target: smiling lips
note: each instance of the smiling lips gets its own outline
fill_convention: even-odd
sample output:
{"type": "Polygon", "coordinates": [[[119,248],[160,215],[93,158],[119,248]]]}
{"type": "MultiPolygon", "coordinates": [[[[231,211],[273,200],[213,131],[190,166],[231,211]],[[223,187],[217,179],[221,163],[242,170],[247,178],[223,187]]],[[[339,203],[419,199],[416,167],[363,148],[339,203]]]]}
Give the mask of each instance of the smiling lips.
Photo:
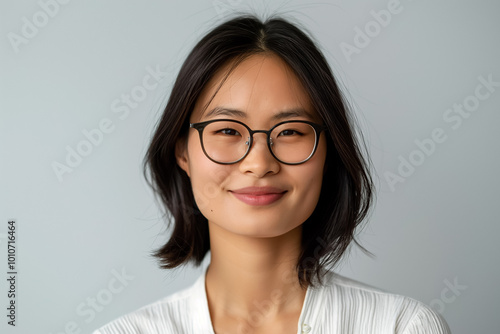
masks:
{"type": "Polygon", "coordinates": [[[247,187],[239,189],[230,191],[236,198],[245,203],[249,205],[255,206],[268,205],[280,199],[287,191],[282,189],[271,187],[247,187]]]}

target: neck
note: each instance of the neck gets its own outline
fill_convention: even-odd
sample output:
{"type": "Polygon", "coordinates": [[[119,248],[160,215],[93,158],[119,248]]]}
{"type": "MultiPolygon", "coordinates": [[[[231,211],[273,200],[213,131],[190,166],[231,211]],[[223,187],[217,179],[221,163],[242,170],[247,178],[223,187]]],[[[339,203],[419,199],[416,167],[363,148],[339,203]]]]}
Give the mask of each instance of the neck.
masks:
{"type": "Polygon", "coordinates": [[[248,319],[249,315],[257,312],[269,320],[284,315],[300,314],[307,289],[300,288],[295,268],[301,247],[301,226],[294,229],[283,235],[272,238],[253,238],[230,233],[209,222],[211,251],[211,261],[207,271],[206,280],[207,297],[212,318],[217,317],[230,317],[234,319],[248,319]]]}

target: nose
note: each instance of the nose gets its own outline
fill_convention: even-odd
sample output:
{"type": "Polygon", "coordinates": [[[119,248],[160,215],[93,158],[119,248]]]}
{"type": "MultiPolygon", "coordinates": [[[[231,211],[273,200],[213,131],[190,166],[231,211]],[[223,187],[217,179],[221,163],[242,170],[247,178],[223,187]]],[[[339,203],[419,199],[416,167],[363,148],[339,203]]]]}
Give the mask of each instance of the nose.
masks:
{"type": "Polygon", "coordinates": [[[267,143],[267,137],[265,133],[254,133],[253,138],[253,142],[246,157],[241,161],[239,167],[241,172],[247,174],[252,174],[258,177],[262,177],[268,174],[274,174],[280,171],[280,163],[274,158],[269,149],[267,143]]]}

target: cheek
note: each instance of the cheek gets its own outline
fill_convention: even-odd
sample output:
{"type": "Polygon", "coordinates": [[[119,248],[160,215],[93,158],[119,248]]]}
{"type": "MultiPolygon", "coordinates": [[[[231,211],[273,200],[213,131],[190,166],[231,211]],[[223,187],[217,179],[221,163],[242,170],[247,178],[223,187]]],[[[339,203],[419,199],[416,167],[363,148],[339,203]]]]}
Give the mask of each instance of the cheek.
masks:
{"type": "Polygon", "coordinates": [[[189,157],[190,178],[195,200],[199,210],[205,215],[208,208],[212,206],[214,200],[220,195],[225,183],[225,181],[228,177],[230,167],[218,164],[213,162],[206,157],[199,145],[199,142],[193,141],[188,145],[189,157]]]}
{"type": "Polygon", "coordinates": [[[303,199],[305,204],[309,207],[311,206],[314,208],[318,202],[322,184],[323,169],[316,166],[313,168],[308,168],[303,171],[302,176],[300,180],[301,186],[304,191],[303,199]]]}
{"type": "Polygon", "coordinates": [[[302,165],[302,169],[300,173],[300,180],[297,182],[300,182],[305,192],[304,197],[304,201],[307,206],[314,208],[318,202],[323,180],[324,167],[326,158],[326,152],[325,143],[321,143],[324,145],[320,145],[314,155],[309,162],[302,165]]]}

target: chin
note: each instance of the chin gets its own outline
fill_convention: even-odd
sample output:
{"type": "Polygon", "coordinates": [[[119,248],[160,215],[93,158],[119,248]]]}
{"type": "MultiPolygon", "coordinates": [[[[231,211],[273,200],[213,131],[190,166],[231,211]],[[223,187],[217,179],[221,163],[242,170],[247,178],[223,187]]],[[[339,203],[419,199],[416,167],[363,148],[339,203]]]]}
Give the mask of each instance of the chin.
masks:
{"type": "Polygon", "coordinates": [[[242,222],[233,232],[242,236],[245,236],[259,238],[272,238],[282,236],[295,229],[298,226],[286,226],[282,224],[277,223],[276,220],[268,222],[263,222],[265,221],[261,220],[257,222],[253,221],[247,222],[242,222]]]}

